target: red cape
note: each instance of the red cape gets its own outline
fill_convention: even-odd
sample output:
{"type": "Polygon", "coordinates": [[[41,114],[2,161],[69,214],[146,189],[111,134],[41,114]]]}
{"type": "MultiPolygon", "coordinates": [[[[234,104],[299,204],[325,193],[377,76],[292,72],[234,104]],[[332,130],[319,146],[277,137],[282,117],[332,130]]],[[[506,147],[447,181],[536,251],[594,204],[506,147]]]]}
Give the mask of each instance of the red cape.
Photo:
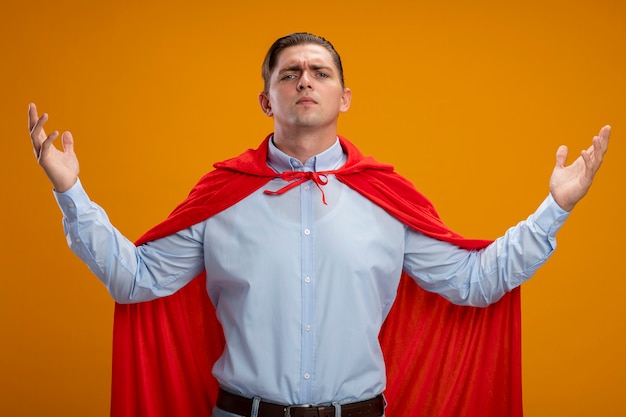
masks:
{"type": "MultiPolygon", "coordinates": [[[[469,416],[522,417],[521,374],[521,321],[519,288],[507,294],[500,301],[486,308],[461,307],[453,305],[437,295],[424,291],[403,273],[397,299],[379,335],[387,366],[387,417],[425,416],[450,417],[469,416]]],[[[216,399],[218,385],[211,373],[213,364],[221,354],[224,343],[222,331],[207,293],[204,273],[174,295],[149,302],[127,305],[116,304],[114,322],[111,416],[182,417],[209,416],[216,399]]],[[[333,173],[337,179],[360,193],[409,226],[427,235],[469,249],[485,247],[490,241],[466,239],[450,230],[442,222],[431,203],[405,179],[394,172],[392,167],[363,156],[355,146],[340,136],[341,144],[348,157],[345,165],[333,173]]],[[[269,135],[257,150],[249,150],[238,157],[215,164],[215,170],[205,175],[166,220],[149,231],[137,241],[138,245],[176,232],[206,219],[235,204],[278,175],[266,165],[269,135]]]]}

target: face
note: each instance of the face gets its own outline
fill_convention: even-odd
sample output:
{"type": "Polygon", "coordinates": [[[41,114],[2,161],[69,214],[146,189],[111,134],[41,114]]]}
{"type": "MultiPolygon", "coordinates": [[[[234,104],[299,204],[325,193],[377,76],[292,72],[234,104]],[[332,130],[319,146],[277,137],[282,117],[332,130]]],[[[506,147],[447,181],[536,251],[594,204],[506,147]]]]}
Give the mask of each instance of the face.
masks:
{"type": "Polygon", "coordinates": [[[269,116],[273,116],[276,129],[318,128],[331,127],[336,124],[339,113],[347,111],[350,105],[351,93],[349,89],[342,87],[339,72],[335,65],[331,55],[323,46],[312,44],[304,44],[286,48],[278,56],[277,62],[270,79],[269,92],[259,94],[259,101],[264,112],[269,116]]]}

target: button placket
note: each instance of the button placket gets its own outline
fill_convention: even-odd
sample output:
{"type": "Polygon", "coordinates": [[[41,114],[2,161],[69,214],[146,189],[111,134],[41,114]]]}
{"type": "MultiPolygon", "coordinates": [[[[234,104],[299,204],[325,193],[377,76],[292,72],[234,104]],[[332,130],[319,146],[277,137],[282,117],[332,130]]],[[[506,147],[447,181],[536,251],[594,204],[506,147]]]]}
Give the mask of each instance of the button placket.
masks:
{"type": "Polygon", "coordinates": [[[315,350],[315,337],[313,329],[311,325],[314,321],[315,313],[315,293],[314,268],[313,211],[312,196],[314,187],[310,187],[312,182],[308,181],[300,185],[301,221],[302,245],[302,273],[301,277],[302,287],[302,310],[301,323],[303,323],[302,341],[301,388],[301,400],[307,402],[311,400],[313,392],[314,378],[313,379],[315,350]]]}

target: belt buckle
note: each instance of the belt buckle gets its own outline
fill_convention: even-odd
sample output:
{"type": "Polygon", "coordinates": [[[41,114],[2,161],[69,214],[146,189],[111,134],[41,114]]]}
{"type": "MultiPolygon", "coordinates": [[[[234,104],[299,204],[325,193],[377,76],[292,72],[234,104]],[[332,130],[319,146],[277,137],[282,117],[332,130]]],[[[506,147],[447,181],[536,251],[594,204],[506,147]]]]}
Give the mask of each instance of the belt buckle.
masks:
{"type": "Polygon", "coordinates": [[[312,404],[298,404],[296,405],[290,405],[285,407],[284,412],[284,417],[291,417],[291,409],[294,408],[311,408],[316,406],[312,404]]]}

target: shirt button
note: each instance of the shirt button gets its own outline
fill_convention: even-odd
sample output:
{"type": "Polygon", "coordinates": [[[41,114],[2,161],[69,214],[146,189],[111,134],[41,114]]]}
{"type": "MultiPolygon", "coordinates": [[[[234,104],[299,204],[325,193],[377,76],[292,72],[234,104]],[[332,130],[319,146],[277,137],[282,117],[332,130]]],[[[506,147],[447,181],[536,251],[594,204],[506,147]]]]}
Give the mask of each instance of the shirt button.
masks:
{"type": "Polygon", "coordinates": [[[306,283],[310,283],[311,282],[311,278],[308,276],[304,278],[304,280],[306,283]]]}
{"type": "Polygon", "coordinates": [[[310,235],[311,233],[310,229],[305,229],[304,232],[305,235],[310,235]]]}
{"type": "Polygon", "coordinates": [[[305,329],[308,333],[311,329],[311,325],[307,324],[305,327],[305,329]]]}
{"type": "Polygon", "coordinates": [[[303,376],[305,380],[306,378],[306,380],[310,379],[310,375],[309,373],[305,373],[303,376]]]}
{"type": "Polygon", "coordinates": [[[75,207],[74,203],[70,202],[69,201],[68,206],[70,209],[71,209],[75,207]]]}
{"type": "Polygon", "coordinates": [[[79,238],[75,238],[75,243],[80,243],[81,241],[81,239],[79,238]]]}
{"type": "Polygon", "coordinates": [[[309,190],[309,185],[304,185],[304,190],[309,190]]]}

